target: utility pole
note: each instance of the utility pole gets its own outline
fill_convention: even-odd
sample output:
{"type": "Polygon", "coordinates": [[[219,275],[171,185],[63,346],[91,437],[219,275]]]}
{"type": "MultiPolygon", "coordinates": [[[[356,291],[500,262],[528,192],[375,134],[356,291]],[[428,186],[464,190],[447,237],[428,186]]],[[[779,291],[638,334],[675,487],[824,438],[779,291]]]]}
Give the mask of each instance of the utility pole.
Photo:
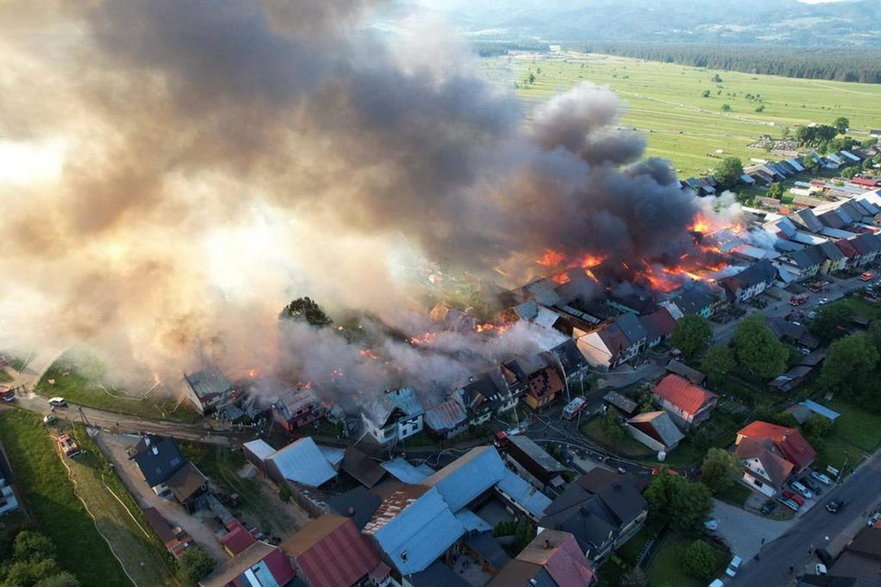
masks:
{"type": "Polygon", "coordinates": [[[83,410],[82,406],[78,406],[78,411],[82,420],[84,425],[88,427],[92,427],[91,426],[83,410]]]}

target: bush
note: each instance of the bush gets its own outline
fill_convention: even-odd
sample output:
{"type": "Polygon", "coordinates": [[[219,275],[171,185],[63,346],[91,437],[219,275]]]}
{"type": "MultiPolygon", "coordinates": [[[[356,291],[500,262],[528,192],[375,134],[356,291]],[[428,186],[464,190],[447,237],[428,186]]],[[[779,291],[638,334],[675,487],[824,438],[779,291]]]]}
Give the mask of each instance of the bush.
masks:
{"type": "Polygon", "coordinates": [[[695,540],[680,554],[680,562],[685,573],[698,579],[705,580],[709,578],[715,570],[717,564],[715,551],[708,543],[702,540],[695,540]]]}
{"type": "Polygon", "coordinates": [[[180,567],[183,573],[185,578],[193,584],[197,584],[201,580],[212,572],[215,566],[215,561],[204,549],[197,545],[192,545],[184,551],[179,560],[180,567]]]}

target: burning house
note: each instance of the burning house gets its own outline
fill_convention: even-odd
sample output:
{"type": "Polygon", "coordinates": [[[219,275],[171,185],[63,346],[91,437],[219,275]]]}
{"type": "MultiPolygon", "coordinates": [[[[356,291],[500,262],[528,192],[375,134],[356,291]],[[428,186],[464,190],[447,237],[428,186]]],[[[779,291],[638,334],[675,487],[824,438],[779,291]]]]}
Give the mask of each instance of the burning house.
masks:
{"type": "Polygon", "coordinates": [[[502,365],[502,371],[503,375],[513,390],[523,389],[523,401],[533,410],[540,411],[553,402],[559,393],[563,391],[565,386],[564,379],[560,373],[554,361],[550,360],[545,353],[518,358],[507,362],[502,365]]]}
{"type": "Polygon", "coordinates": [[[397,390],[388,391],[380,397],[364,406],[361,412],[361,416],[367,433],[381,445],[405,439],[422,431],[425,411],[421,402],[412,388],[405,387],[397,390]]]}
{"type": "Polygon", "coordinates": [[[200,371],[190,374],[185,374],[184,379],[186,384],[185,388],[188,398],[199,413],[205,415],[214,413],[236,402],[239,398],[236,390],[233,385],[220,369],[212,365],[200,371]]]}
{"type": "Polygon", "coordinates": [[[297,429],[308,425],[323,417],[326,412],[325,406],[321,401],[317,393],[309,386],[302,387],[287,387],[280,392],[276,401],[272,403],[270,410],[273,421],[290,434],[294,433],[297,429]]]}

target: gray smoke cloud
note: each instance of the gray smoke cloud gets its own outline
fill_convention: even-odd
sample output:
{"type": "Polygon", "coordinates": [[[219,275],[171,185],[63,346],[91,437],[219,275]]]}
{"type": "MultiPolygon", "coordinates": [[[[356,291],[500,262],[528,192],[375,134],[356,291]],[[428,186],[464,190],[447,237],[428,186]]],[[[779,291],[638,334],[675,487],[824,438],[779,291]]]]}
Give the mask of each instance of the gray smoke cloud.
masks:
{"type": "MultiPolygon", "coordinates": [[[[10,283],[0,313],[7,342],[86,342],[170,376],[210,358],[235,371],[276,362],[279,347],[299,349],[283,359],[319,382],[340,368],[364,388],[376,389],[388,374],[361,360],[360,348],[324,332],[296,331],[294,345],[279,345],[275,316],[288,299],[308,293],[332,308],[362,307],[414,335],[432,325],[410,318],[414,295],[394,274],[401,235],[423,255],[485,276],[501,264],[516,280],[529,274],[513,260],[538,257],[549,246],[573,257],[588,252],[616,260],[674,255],[698,207],[695,198],[680,189],[667,163],[641,160],[644,138],[614,130],[622,106],[609,90],[586,83],[540,107],[527,127],[515,99],[481,79],[460,47],[443,34],[428,35],[429,50],[369,26],[376,16],[371,2],[354,0],[229,0],[219,4],[198,0],[108,0],[92,3],[46,2],[9,1],[0,5],[1,92],[0,139],[20,155],[33,145],[47,164],[27,179],[0,180],[5,213],[0,218],[0,270],[10,283]]],[[[551,344],[527,328],[490,343],[476,335],[456,334],[454,348],[474,349],[475,359],[380,341],[384,353],[414,380],[430,388],[439,379],[445,385],[500,354],[551,344]]]]}

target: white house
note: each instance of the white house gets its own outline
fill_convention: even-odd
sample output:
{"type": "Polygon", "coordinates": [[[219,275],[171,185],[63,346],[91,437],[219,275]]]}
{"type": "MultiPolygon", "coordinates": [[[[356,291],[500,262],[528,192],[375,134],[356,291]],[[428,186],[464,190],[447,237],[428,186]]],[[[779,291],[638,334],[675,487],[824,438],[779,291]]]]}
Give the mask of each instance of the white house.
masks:
{"type": "Polygon", "coordinates": [[[362,408],[362,420],[365,426],[366,432],[383,445],[393,441],[402,440],[419,433],[423,430],[425,411],[413,388],[406,387],[398,390],[388,391],[381,397],[369,403],[362,408]]]}

